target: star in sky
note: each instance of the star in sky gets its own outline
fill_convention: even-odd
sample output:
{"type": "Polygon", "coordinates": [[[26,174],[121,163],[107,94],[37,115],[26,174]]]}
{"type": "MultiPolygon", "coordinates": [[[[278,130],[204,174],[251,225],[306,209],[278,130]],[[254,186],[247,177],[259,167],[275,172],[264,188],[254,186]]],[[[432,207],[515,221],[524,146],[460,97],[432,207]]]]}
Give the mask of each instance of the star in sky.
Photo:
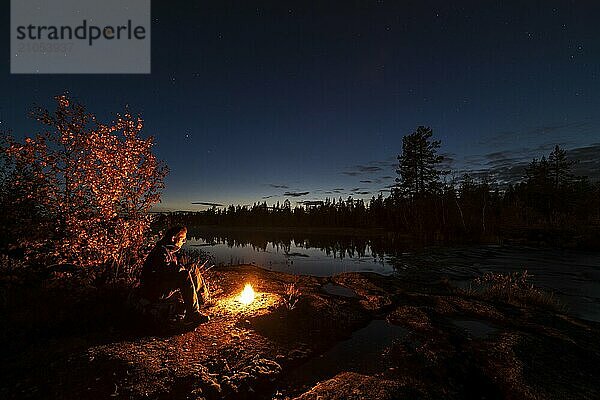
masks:
{"type": "MultiPolygon", "coordinates": [[[[34,103],[49,107],[53,96],[67,89],[105,121],[129,102],[132,111],[143,115],[147,135],[155,135],[157,156],[172,168],[163,197],[165,207],[185,207],[192,198],[208,193],[223,204],[251,203],[265,195],[259,185],[264,181],[280,181],[300,192],[359,186],[356,176],[339,173],[352,164],[394,158],[401,151],[402,137],[421,125],[431,126],[444,152],[457,154],[456,159],[499,151],[518,152],[526,138],[531,148],[549,144],[548,135],[521,135],[522,140],[495,140],[505,132],[527,132],[529,127],[558,125],[564,116],[571,121],[590,121],[590,128],[568,127],[560,134],[571,139],[574,147],[588,145],[599,136],[600,118],[596,116],[600,93],[600,54],[589,39],[597,37],[597,18],[587,5],[563,9],[556,4],[541,5],[476,2],[456,4],[449,2],[346,2],[331,9],[304,1],[292,6],[242,5],[234,10],[220,3],[210,6],[200,2],[185,2],[176,8],[167,2],[152,3],[152,74],[124,76],[82,75],[0,75],[0,84],[8,95],[0,100],[2,127],[21,135],[40,129],[25,116],[34,103]],[[252,154],[253,168],[240,168],[238,162],[252,154]]],[[[372,188],[375,193],[394,179],[386,179],[372,188]]],[[[384,174],[395,175],[395,168],[386,166],[384,174]]],[[[4,17],[5,27],[10,25],[10,15],[4,17]]],[[[271,200],[284,201],[281,194],[271,200]]]]}

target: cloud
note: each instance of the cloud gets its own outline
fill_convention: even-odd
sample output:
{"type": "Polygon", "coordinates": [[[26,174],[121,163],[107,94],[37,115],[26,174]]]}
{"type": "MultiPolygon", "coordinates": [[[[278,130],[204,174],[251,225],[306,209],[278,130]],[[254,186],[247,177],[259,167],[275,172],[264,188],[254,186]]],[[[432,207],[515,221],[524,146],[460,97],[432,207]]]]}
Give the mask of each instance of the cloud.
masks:
{"type": "Polygon", "coordinates": [[[288,191],[284,193],[283,196],[290,197],[299,197],[304,196],[309,194],[311,192],[290,192],[288,191]]]}
{"type": "Polygon", "coordinates": [[[576,175],[587,176],[592,182],[596,181],[600,181],[600,143],[596,143],[591,145],[570,150],[567,151],[567,157],[577,162],[573,167],[573,170],[576,175]]]}
{"type": "MultiPolygon", "coordinates": [[[[513,150],[503,150],[487,154],[482,156],[470,157],[465,158],[465,171],[478,178],[487,177],[502,184],[519,182],[525,178],[526,169],[533,158],[540,159],[543,155],[547,157],[554,147],[555,143],[548,143],[532,147],[525,147],[513,150]]],[[[600,143],[596,143],[588,146],[579,147],[566,150],[567,158],[576,162],[573,168],[574,174],[578,176],[586,176],[592,181],[600,180],[600,143]]]]}
{"type": "Polygon", "coordinates": [[[398,164],[398,160],[396,155],[387,158],[386,160],[382,161],[373,161],[368,164],[377,165],[385,169],[389,168],[390,167],[396,168],[398,164]]]}
{"type": "Polygon", "coordinates": [[[224,205],[219,203],[205,202],[193,202],[190,204],[197,205],[202,205],[214,207],[221,207],[224,205]]]}
{"type": "Polygon", "coordinates": [[[524,131],[526,135],[545,135],[549,133],[566,129],[579,129],[588,127],[590,125],[589,122],[581,121],[576,122],[566,123],[559,124],[549,125],[544,125],[533,127],[528,128],[524,131]]]}
{"type": "Polygon", "coordinates": [[[288,189],[289,187],[289,186],[282,184],[267,184],[267,186],[278,189],[288,189]]]}
{"type": "Polygon", "coordinates": [[[310,206],[324,205],[324,201],[320,200],[307,200],[305,201],[299,201],[296,203],[310,206]]]}
{"type": "Polygon", "coordinates": [[[360,180],[360,184],[361,183],[369,184],[373,182],[370,180],[360,180]]]}
{"type": "Polygon", "coordinates": [[[373,193],[366,188],[358,187],[357,187],[350,190],[353,195],[367,195],[373,193]]]}
{"type": "Polygon", "coordinates": [[[357,165],[356,167],[360,172],[365,173],[370,172],[374,172],[381,171],[382,169],[381,167],[377,166],[371,166],[357,165]]]}
{"type": "Polygon", "coordinates": [[[493,181],[502,184],[515,183],[523,180],[526,167],[533,157],[539,157],[538,152],[530,148],[522,148],[511,150],[501,150],[478,156],[473,156],[465,157],[459,172],[459,175],[467,173],[477,179],[488,178],[493,181]]]}
{"type": "Polygon", "coordinates": [[[454,161],[457,155],[455,153],[447,152],[442,152],[437,154],[443,157],[443,158],[442,162],[451,163],[454,161]]]}
{"type": "Polygon", "coordinates": [[[572,135],[574,130],[581,134],[595,129],[589,121],[577,121],[575,122],[548,124],[529,127],[517,130],[502,131],[497,133],[491,137],[487,137],[479,142],[479,144],[491,145],[496,147],[505,145],[509,143],[516,143],[528,139],[535,139],[536,141],[543,137],[547,139],[553,138],[555,142],[559,141],[569,142],[568,137],[572,135]]]}
{"type": "Polygon", "coordinates": [[[504,150],[506,151],[502,151],[490,153],[486,154],[484,157],[491,160],[501,160],[513,155],[513,151],[512,151],[504,150]]]}
{"type": "Polygon", "coordinates": [[[366,164],[359,164],[349,168],[349,172],[348,170],[341,173],[348,176],[355,176],[372,174],[381,171],[387,170],[396,166],[396,162],[391,161],[392,160],[376,161],[372,161],[366,164]]]}

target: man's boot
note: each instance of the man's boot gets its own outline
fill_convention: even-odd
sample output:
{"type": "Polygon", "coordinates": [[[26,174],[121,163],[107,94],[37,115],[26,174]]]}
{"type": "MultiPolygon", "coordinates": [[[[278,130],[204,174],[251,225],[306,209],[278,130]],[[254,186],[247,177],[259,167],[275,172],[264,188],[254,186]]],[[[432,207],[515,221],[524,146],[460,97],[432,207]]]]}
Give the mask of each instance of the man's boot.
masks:
{"type": "Polygon", "coordinates": [[[184,319],[184,323],[191,325],[198,325],[209,321],[210,319],[208,316],[203,314],[198,311],[193,311],[195,312],[186,313],[186,315],[184,319]]]}

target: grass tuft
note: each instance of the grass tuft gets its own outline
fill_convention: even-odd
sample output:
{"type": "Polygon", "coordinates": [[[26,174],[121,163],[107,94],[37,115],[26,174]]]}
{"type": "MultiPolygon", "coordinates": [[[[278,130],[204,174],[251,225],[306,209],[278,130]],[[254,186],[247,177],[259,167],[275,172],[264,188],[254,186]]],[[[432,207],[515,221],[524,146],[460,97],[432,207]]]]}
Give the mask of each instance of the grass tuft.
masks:
{"type": "Polygon", "coordinates": [[[528,306],[532,305],[550,308],[561,311],[565,311],[565,307],[554,295],[554,293],[548,292],[535,287],[530,281],[533,276],[526,270],[522,271],[505,274],[489,272],[480,277],[473,280],[471,287],[467,289],[467,293],[473,295],[478,295],[488,300],[497,300],[519,306],[528,306]]]}
{"type": "Polygon", "coordinates": [[[293,310],[296,306],[302,294],[297,281],[284,285],[284,295],[283,297],[285,306],[289,310],[293,310]]]}

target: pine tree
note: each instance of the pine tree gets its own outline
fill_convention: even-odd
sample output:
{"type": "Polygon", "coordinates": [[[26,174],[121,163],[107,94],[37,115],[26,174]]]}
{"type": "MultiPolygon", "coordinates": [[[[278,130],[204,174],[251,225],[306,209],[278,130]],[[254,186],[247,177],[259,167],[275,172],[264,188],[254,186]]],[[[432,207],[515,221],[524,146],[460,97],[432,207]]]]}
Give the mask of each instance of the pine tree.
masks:
{"type": "Polygon", "coordinates": [[[567,159],[565,150],[556,145],[554,149],[549,156],[548,163],[548,172],[554,188],[555,190],[567,186],[572,183],[573,177],[571,172],[571,168],[574,162],[567,159]]]}
{"type": "Polygon", "coordinates": [[[396,179],[400,192],[414,198],[422,196],[426,194],[438,192],[439,186],[439,177],[441,173],[436,167],[443,160],[443,156],[436,154],[441,142],[438,140],[432,140],[432,131],[429,127],[419,126],[415,132],[403,137],[403,145],[402,154],[398,156],[399,166],[397,173],[400,177],[396,179]]]}

